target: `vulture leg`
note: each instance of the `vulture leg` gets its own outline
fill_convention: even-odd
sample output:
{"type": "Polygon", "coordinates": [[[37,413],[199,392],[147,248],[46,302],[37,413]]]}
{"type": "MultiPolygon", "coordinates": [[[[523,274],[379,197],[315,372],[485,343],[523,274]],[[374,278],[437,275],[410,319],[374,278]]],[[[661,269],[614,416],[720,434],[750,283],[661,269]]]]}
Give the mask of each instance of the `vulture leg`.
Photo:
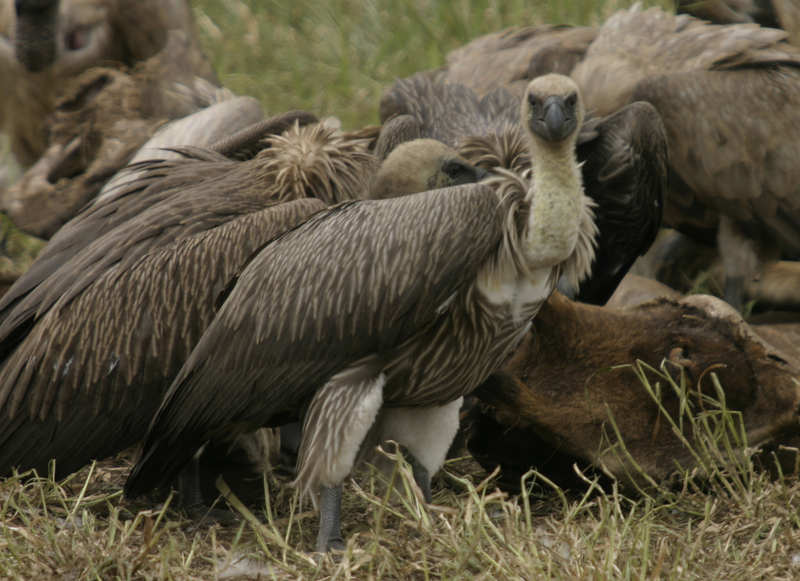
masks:
{"type": "Polygon", "coordinates": [[[224,525],[233,525],[239,522],[237,516],[231,511],[209,507],[205,505],[201,495],[200,482],[200,454],[196,454],[189,463],[181,472],[178,477],[179,499],[179,508],[183,508],[191,519],[198,522],[205,521],[214,521],[224,525]]]}
{"type": "Polygon", "coordinates": [[[386,442],[393,441],[401,445],[402,454],[411,467],[414,479],[424,494],[427,503],[432,503],[431,478],[442,466],[459,427],[459,412],[464,398],[459,398],[443,406],[420,408],[387,407],[383,408],[371,431],[365,439],[358,462],[368,462],[388,475],[393,470],[393,464],[386,456],[377,454],[375,451],[377,444],[388,450],[386,442]]]}
{"type": "Polygon", "coordinates": [[[744,280],[753,278],[759,270],[760,264],[754,241],[744,235],[738,224],[730,216],[720,216],[717,238],[726,280],[725,285],[725,300],[738,311],[742,308],[744,280]]]}
{"type": "Polygon", "coordinates": [[[341,485],[353,467],[358,451],[378,416],[382,404],[385,376],[377,359],[373,358],[369,361],[362,361],[337,373],[316,392],[309,405],[304,418],[296,476],[294,484],[299,490],[301,497],[310,497],[317,489],[321,495],[320,515],[321,519],[317,550],[325,551],[331,548],[343,548],[340,529],[341,485]]]}
{"type": "Polygon", "coordinates": [[[405,449],[403,451],[403,456],[412,468],[414,480],[423,492],[426,503],[431,504],[432,502],[432,498],[431,477],[429,472],[415,456],[408,450],[405,449]]]}
{"type": "Polygon", "coordinates": [[[327,552],[332,549],[335,550],[344,550],[344,544],[341,529],[341,523],[340,519],[342,498],[342,484],[328,487],[323,487],[320,492],[320,530],[317,538],[316,547],[317,552],[327,552]]]}
{"type": "Polygon", "coordinates": [[[743,292],[744,280],[742,276],[734,276],[726,276],[724,293],[726,302],[738,311],[741,311],[743,300],[743,292]]]}

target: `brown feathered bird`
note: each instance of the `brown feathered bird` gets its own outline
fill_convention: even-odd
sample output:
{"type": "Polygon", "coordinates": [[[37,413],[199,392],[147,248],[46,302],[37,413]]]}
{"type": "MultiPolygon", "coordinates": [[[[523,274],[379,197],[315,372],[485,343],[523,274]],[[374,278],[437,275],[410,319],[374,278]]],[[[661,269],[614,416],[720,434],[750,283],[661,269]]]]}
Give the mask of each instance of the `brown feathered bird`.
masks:
{"type": "MultiPolygon", "coordinates": [[[[4,318],[0,331],[0,354],[4,362],[0,378],[0,475],[8,475],[12,469],[46,471],[50,459],[56,459],[56,476],[65,476],[95,458],[104,458],[140,440],[162,396],[212,318],[215,297],[256,249],[327,205],[365,195],[378,161],[368,152],[369,140],[350,137],[318,124],[301,127],[296,123],[282,135],[266,136],[260,152],[248,162],[233,161],[224,155],[238,156],[248,143],[224,141],[212,151],[186,149],[187,159],[144,163],[146,171],[114,198],[93,205],[61,232],[52,251],[46,249],[42,257],[1,302],[4,318]]],[[[384,161],[407,175],[417,175],[420,189],[441,178],[427,174],[442,171],[435,155],[425,155],[423,165],[400,152],[384,161]]],[[[308,120],[309,114],[297,113],[271,121],[273,132],[291,117],[308,120]]],[[[429,144],[417,145],[430,153],[429,144]]]]}
{"type": "Polygon", "coordinates": [[[665,216],[666,223],[694,237],[718,244],[727,275],[726,296],[732,304],[740,304],[743,279],[757,278],[762,260],[800,260],[800,142],[793,137],[800,132],[800,53],[782,42],[786,33],[750,24],[721,26],[710,25],[686,15],[674,16],[655,8],[643,12],[638,5],[613,15],[603,26],[584,59],[571,74],[587,97],[587,105],[606,115],[638,99],[654,104],[666,126],[671,173],[665,216]]]}
{"type": "MultiPolygon", "coordinates": [[[[667,144],[663,126],[654,108],[644,103],[635,103],[604,119],[590,118],[582,126],[577,139],[577,152],[586,194],[595,202],[595,222],[598,228],[597,247],[590,277],[582,283],[580,289],[571,288],[571,296],[584,302],[604,304],[635,260],[651,247],[659,230],[665,197],[667,173],[667,144]]],[[[480,99],[468,86],[432,81],[426,75],[418,74],[406,79],[397,79],[381,99],[381,117],[393,115],[421,135],[438,139],[457,148],[468,161],[488,170],[500,167],[522,173],[530,168],[530,157],[523,132],[510,113],[518,108],[519,98],[500,87],[480,99]]],[[[472,51],[476,63],[492,56],[472,51]]]]}
{"type": "Polygon", "coordinates": [[[0,332],[5,363],[0,375],[2,414],[0,433],[0,473],[7,475],[13,466],[46,472],[49,459],[58,458],[57,474],[69,474],[93,458],[103,458],[140,440],[170,380],[175,376],[212,317],[215,296],[255,249],[326,205],[322,200],[350,199],[366,188],[375,162],[362,141],[345,140],[317,125],[290,131],[285,137],[273,137],[273,144],[252,161],[260,172],[254,176],[249,163],[216,161],[228,170],[191,187],[175,190],[93,242],[27,294],[6,319],[0,332]]]}
{"type": "Polygon", "coordinates": [[[168,483],[210,437],[229,435],[303,415],[304,422],[296,484],[303,495],[321,496],[321,524],[316,549],[343,548],[340,525],[341,487],[359,452],[391,438],[405,445],[417,479],[430,499],[430,475],[440,467],[456,430],[461,396],[470,391],[504,359],[550,292],[562,270],[576,282],[587,272],[592,254],[593,223],[574,152],[576,136],[585,112],[575,84],[566,77],[550,75],[531,81],[521,107],[536,171],[529,187],[510,173],[493,188],[479,183],[393,199],[346,203],[322,212],[264,248],[253,259],[231,287],[219,312],[169,391],[146,437],[142,457],[124,486],[129,497],[168,483]]]}

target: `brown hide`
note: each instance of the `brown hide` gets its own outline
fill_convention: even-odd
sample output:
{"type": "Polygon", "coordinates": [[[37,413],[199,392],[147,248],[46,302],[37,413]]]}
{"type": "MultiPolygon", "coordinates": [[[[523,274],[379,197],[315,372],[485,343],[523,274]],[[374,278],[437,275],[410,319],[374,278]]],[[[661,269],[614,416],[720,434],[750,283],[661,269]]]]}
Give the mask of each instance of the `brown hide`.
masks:
{"type": "MultiPolygon", "coordinates": [[[[533,322],[533,328],[504,366],[475,392],[484,405],[474,405],[467,417],[472,433],[468,447],[488,470],[500,464],[512,479],[533,466],[562,485],[574,484],[573,462],[582,467],[594,465],[622,481],[644,483],[650,477],[663,480],[675,472],[677,463],[686,470],[694,466],[693,456],[676,434],[664,413],[678,420],[680,398],[667,380],[656,371],[644,372],[654,390],[660,385],[662,412],[637,375],[634,366],[638,360],[657,370],[661,367],[680,385],[682,373],[690,393],[687,399],[694,413],[715,410],[713,403],[700,398],[700,393],[718,400],[711,373],[715,373],[724,389],[727,408],[741,412],[750,447],[777,441],[800,425],[796,411],[800,395],[795,379],[800,371],[798,360],[774,349],[754,334],[737,313],[720,300],[701,294],[683,299],[661,298],[621,310],[574,304],[556,292],[533,322]],[[614,453],[608,445],[617,443],[612,417],[629,452],[647,476],[638,473],[624,455],[614,453]],[[510,452],[509,444],[520,453],[510,452]]],[[[690,422],[684,421],[684,436],[692,442],[690,422]]]]}

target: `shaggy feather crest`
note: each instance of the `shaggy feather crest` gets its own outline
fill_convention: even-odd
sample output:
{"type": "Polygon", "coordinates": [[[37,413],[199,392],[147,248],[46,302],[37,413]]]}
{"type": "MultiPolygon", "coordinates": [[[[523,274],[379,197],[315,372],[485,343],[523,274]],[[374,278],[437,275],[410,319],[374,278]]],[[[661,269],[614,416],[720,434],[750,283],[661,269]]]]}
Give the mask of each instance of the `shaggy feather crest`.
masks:
{"type": "Polygon", "coordinates": [[[378,162],[368,151],[369,140],[347,138],[341,133],[322,124],[302,126],[296,124],[281,135],[269,138],[271,146],[257,156],[269,162],[264,165],[264,172],[277,171],[275,178],[275,189],[280,192],[280,202],[313,194],[328,205],[354,199],[350,192],[366,192],[372,175],[377,168],[378,162]]]}
{"type": "Polygon", "coordinates": [[[473,164],[484,169],[491,171],[501,168],[516,172],[521,174],[530,168],[530,154],[524,134],[518,127],[506,124],[500,132],[460,139],[457,150],[473,164]]]}

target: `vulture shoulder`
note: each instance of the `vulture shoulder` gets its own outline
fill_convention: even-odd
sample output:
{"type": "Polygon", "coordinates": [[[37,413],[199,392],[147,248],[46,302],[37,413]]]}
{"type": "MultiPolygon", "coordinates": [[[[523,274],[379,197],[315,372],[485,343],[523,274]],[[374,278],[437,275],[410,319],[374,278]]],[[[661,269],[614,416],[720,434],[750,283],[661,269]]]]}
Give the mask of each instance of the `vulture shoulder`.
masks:
{"type": "Polygon", "coordinates": [[[298,410],[327,378],[355,361],[378,358],[424,330],[446,310],[449,299],[476,278],[480,265],[496,252],[503,234],[498,198],[487,185],[474,184],[386,200],[344,203],[322,212],[262,249],[242,272],[214,320],[168,392],[146,438],[145,448],[151,450],[126,482],[126,494],[135,496],[167,482],[197,450],[195,445],[213,436],[260,427],[280,412],[298,410]]]}

